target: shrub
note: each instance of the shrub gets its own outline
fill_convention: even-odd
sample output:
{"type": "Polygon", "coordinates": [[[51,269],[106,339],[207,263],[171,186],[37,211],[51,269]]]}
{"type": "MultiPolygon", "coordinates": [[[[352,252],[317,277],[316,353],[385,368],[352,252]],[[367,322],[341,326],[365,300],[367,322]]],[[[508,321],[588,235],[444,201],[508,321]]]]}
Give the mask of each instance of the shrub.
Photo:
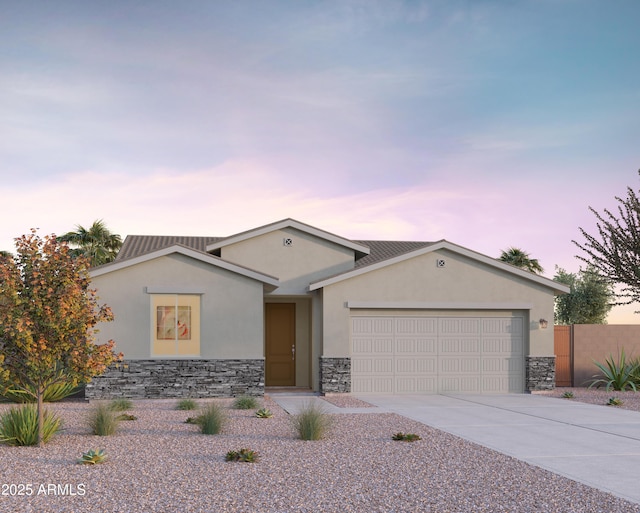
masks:
{"type": "MultiPolygon", "coordinates": [[[[59,401],[70,395],[74,394],[80,390],[81,386],[75,386],[71,383],[65,382],[50,385],[44,393],[43,400],[45,402],[54,402],[59,401]]],[[[19,387],[8,388],[2,396],[6,400],[17,403],[35,403],[36,401],[34,388],[30,386],[25,386],[26,389],[19,387]]]]}
{"type": "Polygon", "coordinates": [[[90,412],[88,416],[87,422],[93,434],[100,436],[106,436],[113,435],[117,430],[119,422],[118,418],[110,406],[103,403],[98,403],[90,412]]]}
{"type": "Polygon", "coordinates": [[[273,416],[273,414],[270,410],[266,408],[263,408],[256,411],[256,416],[259,418],[269,418],[273,416]]]}
{"type": "Polygon", "coordinates": [[[608,399],[607,405],[614,406],[619,406],[623,404],[623,402],[620,398],[614,397],[612,397],[608,399]]]}
{"type": "MultiPolygon", "coordinates": [[[[38,426],[37,409],[36,405],[29,404],[16,408],[12,408],[4,413],[0,417],[0,441],[10,445],[21,446],[37,445],[38,441],[38,426]]],[[[48,442],[62,427],[61,421],[55,414],[45,410],[43,416],[43,428],[42,439],[43,443],[48,442]]]]}
{"type": "Polygon", "coordinates": [[[178,410],[194,410],[198,408],[197,402],[193,399],[182,399],[177,403],[176,408],[178,410]]]}
{"type": "Polygon", "coordinates": [[[104,449],[92,449],[82,454],[81,458],[77,460],[77,463],[82,464],[91,464],[93,465],[101,463],[105,461],[107,457],[105,453],[104,449]]]}
{"type": "Polygon", "coordinates": [[[200,426],[202,433],[210,435],[217,434],[221,431],[226,419],[223,410],[215,404],[210,404],[205,408],[199,416],[194,419],[194,423],[200,426]]]}
{"type": "Polygon", "coordinates": [[[562,397],[565,398],[570,399],[574,398],[574,393],[571,391],[567,391],[563,393],[562,397]]]}
{"type": "Polygon", "coordinates": [[[421,438],[419,435],[411,433],[404,433],[400,432],[393,435],[392,439],[396,441],[404,441],[411,442],[421,440],[421,438]]]}
{"type": "Polygon", "coordinates": [[[230,451],[226,453],[225,460],[228,461],[234,461],[254,463],[258,460],[259,456],[257,452],[249,449],[244,448],[237,451],[230,451]]]}
{"type": "Polygon", "coordinates": [[[331,425],[331,419],[321,406],[312,403],[304,406],[299,413],[292,418],[294,428],[300,439],[305,440],[321,440],[331,425]]]}
{"type": "Polygon", "coordinates": [[[113,411],[125,411],[133,408],[133,403],[131,400],[124,398],[120,398],[110,401],[109,408],[113,411]]]}
{"type": "Polygon", "coordinates": [[[251,396],[240,396],[235,399],[233,406],[236,409],[254,409],[258,407],[258,402],[256,398],[251,396]]]}
{"type": "Polygon", "coordinates": [[[624,349],[622,349],[616,362],[611,354],[605,361],[605,364],[594,362],[603,375],[594,375],[589,388],[605,386],[607,391],[612,389],[618,391],[623,391],[629,388],[635,391],[637,388],[634,376],[637,376],[640,372],[640,366],[638,360],[628,361],[625,354],[624,349]]]}
{"type": "Polygon", "coordinates": [[[119,421],[132,421],[137,420],[137,417],[134,415],[133,415],[125,413],[119,415],[115,418],[119,421]]]}

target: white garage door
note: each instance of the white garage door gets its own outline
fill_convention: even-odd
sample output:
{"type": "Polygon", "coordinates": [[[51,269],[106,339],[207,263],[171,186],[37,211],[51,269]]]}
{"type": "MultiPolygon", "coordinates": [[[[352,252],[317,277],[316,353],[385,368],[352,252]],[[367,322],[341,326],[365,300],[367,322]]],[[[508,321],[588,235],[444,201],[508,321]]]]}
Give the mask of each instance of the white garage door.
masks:
{"type": "Polygon", "coordinates": [[[410,317],[388,316],[351,317],[352,381],[352,392],[357,393],[442,393],[452,392],[491,393],[524,392],[524,321],[522,316],[484,317],[410,317]]]}

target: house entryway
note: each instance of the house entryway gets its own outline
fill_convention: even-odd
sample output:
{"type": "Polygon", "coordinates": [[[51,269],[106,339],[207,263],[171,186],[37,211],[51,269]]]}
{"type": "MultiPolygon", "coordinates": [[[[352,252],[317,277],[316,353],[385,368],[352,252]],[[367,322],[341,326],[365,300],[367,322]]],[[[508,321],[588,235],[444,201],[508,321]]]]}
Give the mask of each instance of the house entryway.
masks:
{"type": "Polygon", "coordinates": [[[265,386],[269,387],[296,386],[296,356],[296,303],[265,303],[265,386]]]}

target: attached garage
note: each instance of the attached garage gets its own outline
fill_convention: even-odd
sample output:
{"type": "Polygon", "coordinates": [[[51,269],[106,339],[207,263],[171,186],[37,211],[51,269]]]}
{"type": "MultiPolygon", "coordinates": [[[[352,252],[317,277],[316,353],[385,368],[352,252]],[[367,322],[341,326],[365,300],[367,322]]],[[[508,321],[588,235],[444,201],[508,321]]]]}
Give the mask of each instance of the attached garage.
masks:
{"type": "Polygon", "coordinates": [[[381,311],[379,315],[351,315],[352,392],[357,393],[495,393],[524,392],[524,357],[525,353],[524,314],[516,312],[500,312],[478,315],[469,314],[437,315],[427,312],[401,315],[381,311]]]}

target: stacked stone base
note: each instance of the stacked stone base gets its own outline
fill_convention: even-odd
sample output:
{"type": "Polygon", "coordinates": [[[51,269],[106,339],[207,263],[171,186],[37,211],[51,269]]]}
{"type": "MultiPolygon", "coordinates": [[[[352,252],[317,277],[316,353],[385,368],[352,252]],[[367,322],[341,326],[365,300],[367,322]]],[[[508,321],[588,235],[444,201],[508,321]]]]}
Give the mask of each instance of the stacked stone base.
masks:
{"type": "Polygon", "coordinates": [[[102,375],[93,379],[86,385],[85,397],[89,399],[136,398],[189,398],[230,397],[242,395],[259,396],[264,395],[264,380],[265,372],[263,359],[222,359],[220,360],[129,360],[113,365],[102,375]]]}
{"type": "Polygon", "coordinates": [[[347,393],[351,392],[351,359],[347,357],[338,358],[320,357],[320,391],[322,394],[331,393],[347,393]]]}
{"type": "Polygon", "coordinates": [[[555,356],[526,356],[526,391],[547,390],[551,390],[555,388],[555,356]]]}

